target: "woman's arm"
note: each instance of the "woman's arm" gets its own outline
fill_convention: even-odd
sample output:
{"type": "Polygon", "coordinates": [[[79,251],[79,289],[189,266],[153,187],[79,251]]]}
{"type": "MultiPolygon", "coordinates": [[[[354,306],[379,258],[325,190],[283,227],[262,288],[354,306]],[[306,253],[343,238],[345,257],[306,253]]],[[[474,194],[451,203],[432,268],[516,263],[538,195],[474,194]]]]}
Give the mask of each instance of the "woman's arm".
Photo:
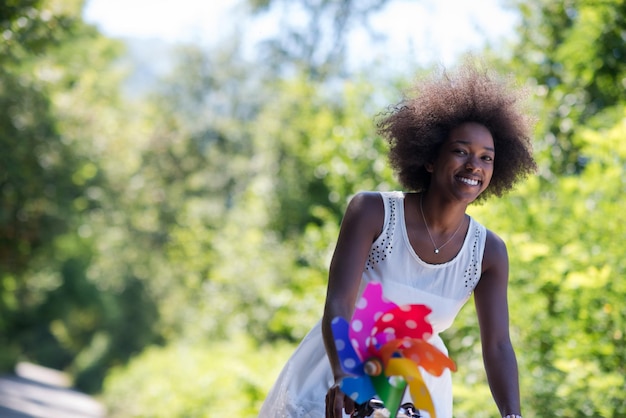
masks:
{"type": "MultiPolygon", "coordinates": [[[[322,325],[324,342],[335,380],[335,384],[329,391],[326,401],[327,418],[342,417],[341,410],[344,406],[345,398],[338,388],[338,384],[345,375],[340,365],[331,328],[331,321],[338,316],[350,320],[353,312],[363,272],[371,246],[382,230],[384,219],[384,207],[381,197],[378,193],[359,193],[350,201],[342,222],[340,232],[330,266],[328,286],[322,325]]],[[[352,409],[352,404],[349,400],[345,405],[347,409],[352,409]]]]}
{"type": "Polygon", "coordinates": [[[475,303],[479,323],[485,369],[492,394],[502,416],[510,414],[521,414],[517,363],[514,351],[510,340],[509,329],[509,318],[507,297],[508,277],[508,256],[505,243],[494,233],[488,230],[483,265],[483,272],[480,280],[475,290],[475,303]]]}

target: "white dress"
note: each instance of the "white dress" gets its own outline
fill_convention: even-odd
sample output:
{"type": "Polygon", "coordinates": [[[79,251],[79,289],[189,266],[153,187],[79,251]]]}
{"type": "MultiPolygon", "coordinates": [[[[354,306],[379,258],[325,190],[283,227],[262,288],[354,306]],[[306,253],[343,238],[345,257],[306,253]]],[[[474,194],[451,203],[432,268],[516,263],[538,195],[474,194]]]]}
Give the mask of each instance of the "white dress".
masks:
{"type": "MultiPolygon", "coordinates": [[[[461,249],[452,261],[441,264],[430,264],[423,262],[414,251],[409,241],[404,218],[404,194],[400,192],[383,192],[382,196],[385,210],[385,219],[382,233],[372,245],[362,278],[361,292],[368,281],[382,282],[384,296],[398,305],[409,304],[426,304],[433,310],[428,319],[433,327],[433,337],[428,341],[447,354],[447,349],[438,334],[450,326],[461,308],[469,298],[480,278],[486,235],[486,228],[471,218],[469,228],[461,249]]],[[[325,418],[325,395],[334,381],[324,346],[320,320],[305,337],[285,366],[268,395],[260,411],[259,418],[325,418]]],[[[442,376],[438,377],[423,373],[432,398],[438,418],[452,418],[452,387],[450,370],[446,370],[442,376]]],[[[405,398],[410,399],[407,391],[405,398]]],[[[422,412],[422,417],[429,414],[422,412]]]]}

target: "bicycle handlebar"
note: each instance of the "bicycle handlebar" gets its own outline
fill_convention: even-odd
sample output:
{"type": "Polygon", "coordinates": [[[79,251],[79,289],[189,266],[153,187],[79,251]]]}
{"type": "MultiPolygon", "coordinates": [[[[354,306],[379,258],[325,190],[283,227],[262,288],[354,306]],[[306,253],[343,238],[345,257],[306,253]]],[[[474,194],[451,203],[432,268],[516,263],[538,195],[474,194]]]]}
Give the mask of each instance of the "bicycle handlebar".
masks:
{"type": "MultiPolygon", "coordinates": [[[[384,409],[384,405],[383,402],[377,399],[372,399],[367,402],[362,404],[357,404],[355,410],[350,417],[355,418],[364,418],[371,417],[377,409],[384,409]]],[[[420,418],[421,416],[419,412],[412,403],[404,403],[400,408],[398,412],[397,418],[420,418]]]]}

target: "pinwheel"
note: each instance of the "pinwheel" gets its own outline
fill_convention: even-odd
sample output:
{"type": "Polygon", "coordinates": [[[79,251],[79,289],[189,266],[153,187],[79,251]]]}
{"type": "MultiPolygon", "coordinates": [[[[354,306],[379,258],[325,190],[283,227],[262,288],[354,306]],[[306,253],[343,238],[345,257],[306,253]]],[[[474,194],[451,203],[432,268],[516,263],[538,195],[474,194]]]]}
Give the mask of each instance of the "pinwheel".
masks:
{"type": "Polygon", "coordinates": [[[342,369],[351,376],[342,379],[341,390],[358,403],[364,403],[377,395],[391,412],[398,411],[407,384],[414,403],[417,408],[428,412],[432,418],[436,417],[433,404],[419,367],[431,374],[440,376],[446,368],[456,370],[454,362],[427,341],[432,335],[433,330],[426,317],[432,310],[425,305],[397,305],[384,298],[381,284],[373,282],[367,285],[355,308],[353,316],[350,322],[340,317],[334,317],[331,327],[342,369]]]}

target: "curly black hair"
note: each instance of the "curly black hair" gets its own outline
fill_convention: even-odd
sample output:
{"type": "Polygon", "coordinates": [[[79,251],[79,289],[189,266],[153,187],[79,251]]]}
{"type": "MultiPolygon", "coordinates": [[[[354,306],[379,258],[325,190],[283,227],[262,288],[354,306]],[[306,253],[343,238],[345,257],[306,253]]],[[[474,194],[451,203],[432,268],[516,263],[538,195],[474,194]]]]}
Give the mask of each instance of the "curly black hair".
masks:
{"type": "Polygon", "coordinates": [[[531,134],[533,122],[520,108],[522,90],[512,88],[510,81],[478,67],[475,63],[466,61],[453,72],[445,71],[419,81],[401,102],[391,107],[381,115],[377,124],[378,132],[390,143],[389,160],[402,186],[412,191],[420,192],[428,189],[431,175],[424,167],[435,160],[441,147],[453,129],[466,122],[474,122],[484,125],[490,132],[494,140],[495,154],[493,175],[489,186],[478,198],[483,199],[492,195],[499,196],[513,188],[514,184],[538,169],[532,154],[531,134]]]}

